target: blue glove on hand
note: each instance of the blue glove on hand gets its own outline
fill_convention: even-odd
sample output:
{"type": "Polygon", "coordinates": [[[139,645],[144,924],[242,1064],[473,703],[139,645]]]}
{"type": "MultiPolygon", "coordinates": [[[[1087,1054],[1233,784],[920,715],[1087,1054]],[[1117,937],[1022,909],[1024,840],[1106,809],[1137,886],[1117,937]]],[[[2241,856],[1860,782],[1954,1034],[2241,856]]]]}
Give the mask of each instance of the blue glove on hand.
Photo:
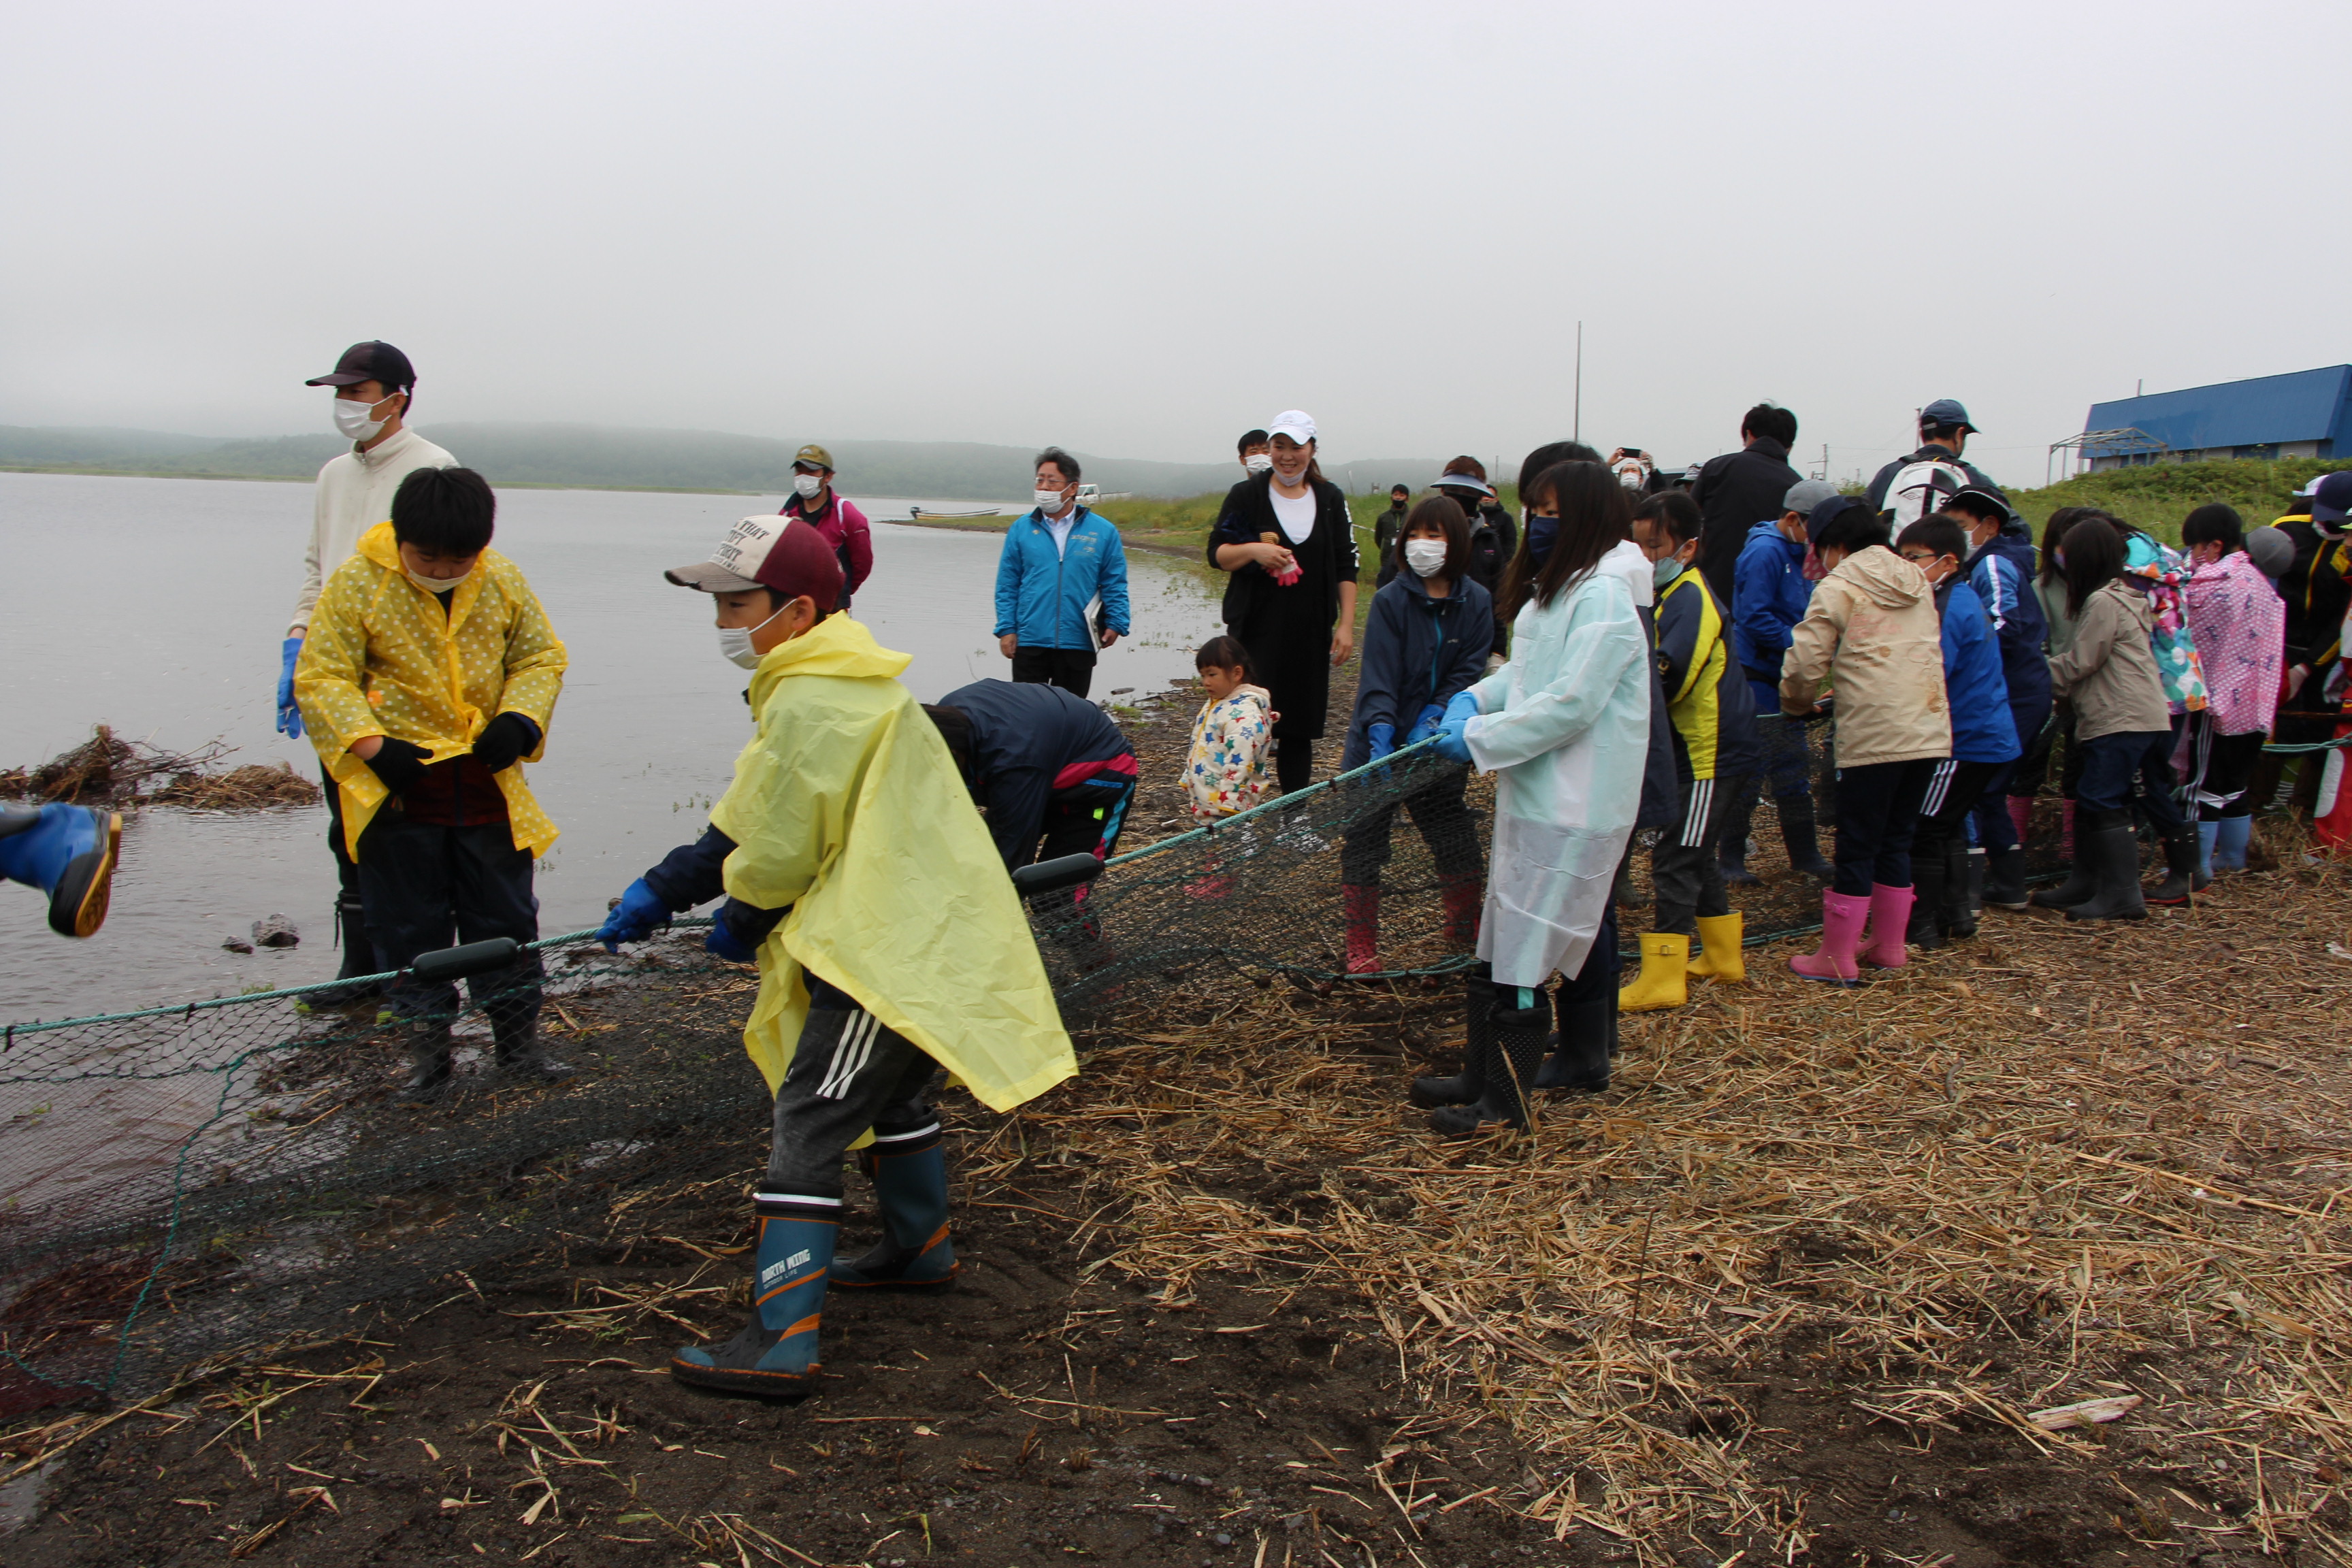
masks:
{"type": "Polygon", "coordinates": [[[619,942],[645,941],[656,928],[667,924],[674,911],[643,878],[631,883],[599,929],[597,938],[609,952],[617,952],[619,942]]]}
{"type": "Polygon", "coordinates": [[[1452,716],[1444,720],[1438,729],[1433,750],[1450,760],[1468,763],[1474,760],[1466,742],[1465,730],[1469,721],[1467,716],[1452,716]]]}
{"type": "Polygon", "coordinates": [[[1458,719],[1465,720],[1478,714],[1480,710],[1476,698],[1470,690],[1465,689],[1454,697],[1445,706],[1442,721],[1449,723],[1458,719]]]}
{"type": "Polygon", "coordinates": [[[706,950],[713,955],[730,963],[748,964],[756,963],[756,944],[747,944],[728,924],[723,912],[714,921],[705,942],[706,950]]]}
{"type": "Polygon", "coordinates": [[[1433,734],[1444,718],[1445,710],[1438,704],[1433,703],[1423,708],[1407,736],[1406,744],[1417,743],[1433,734]]]}
{"type": "Polygon", "coordinates": [[[1395,749],[1394,726],[1387,722],[1377,722],[1369,726],[1367,731],[1370,760],[1377,761],[1389,756],[1395,749]]]}
{"type": "Polygon", "coordinates": [[[299,739],[305,734],[302,719],[293,693],[294,672],[305,638],[299,637],[287,637],[282,646],[282,666],[276,694],[278,712],[276,729],[291,738],[299,739]]]}

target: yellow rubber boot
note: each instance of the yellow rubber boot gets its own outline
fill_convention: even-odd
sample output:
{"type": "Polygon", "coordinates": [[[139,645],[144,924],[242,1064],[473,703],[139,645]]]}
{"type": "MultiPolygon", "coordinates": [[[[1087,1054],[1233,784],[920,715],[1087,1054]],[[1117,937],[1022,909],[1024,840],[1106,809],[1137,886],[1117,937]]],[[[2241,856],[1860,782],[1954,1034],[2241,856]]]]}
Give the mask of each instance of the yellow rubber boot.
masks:
{"type": "Polygon", "coordinates": [[[1691,978],[1705,978],[1727,983],[1745,981],[1743,916],[1737,911],[1719,917],[1696,917],[1701,952],[1691,960],[1686,972],[1691,978]]]}
{"type": "Polygon", "coordinates": [[[1680,1007],[1688,1001],[1685,971],[1688,954],[1689,938],[1680,933],[1650,933],[1640,938],[1642,963],[1641,973],[1633,984],[1621,989],[1618,1003],[1621,1013],[1680,1007]]]}

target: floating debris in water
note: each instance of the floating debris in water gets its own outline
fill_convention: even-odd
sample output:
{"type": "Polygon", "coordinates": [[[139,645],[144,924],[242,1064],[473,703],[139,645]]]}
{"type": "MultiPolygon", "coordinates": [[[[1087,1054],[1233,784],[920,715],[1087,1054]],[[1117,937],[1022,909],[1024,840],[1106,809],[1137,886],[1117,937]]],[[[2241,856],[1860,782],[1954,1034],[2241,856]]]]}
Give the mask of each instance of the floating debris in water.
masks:
{"type": "Polygon", "coordinates": [[[190,753],[169,752],[146,742],[126,742],[103,724],[97,726],[91,740],[35,768],[0,770],[0,798],[21,798],[95,805],[126,806],[164,805],[209,809],[258,809],[271,806],[317,805],[322,797],[320,786],[282,763],[276,766],[247,764],[223,772],[212,772],[235,750],[215,740],[190,753]]]}

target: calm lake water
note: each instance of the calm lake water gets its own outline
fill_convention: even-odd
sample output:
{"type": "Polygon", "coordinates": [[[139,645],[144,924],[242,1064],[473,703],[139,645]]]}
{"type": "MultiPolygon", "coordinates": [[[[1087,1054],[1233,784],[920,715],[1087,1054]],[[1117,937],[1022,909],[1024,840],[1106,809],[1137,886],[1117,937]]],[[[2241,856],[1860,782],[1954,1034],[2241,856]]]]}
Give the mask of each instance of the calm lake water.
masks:
{"type": "MultiPolygon", "coordinates": [[[[31,765],[86,741],[97,722],[173,752],[218,739],[237,749],[232,763],[288,762],[315,779],[316,752],[273,731],[279,643],[297,592],[313,500],[310,485],[0,473],[0,655],[8,675],[0,720],[0,765],[31,765]]],[[[719,658],[707,598],[663,582],[661,569],[703,557],[734,520],[779,507],[781,498],[516,489],[501,492],[497,546],[525,570],[569,649],[570,667],[545,762],[530,769],[532,787],[562,831],[537,878],[543,934],[596,925],[610,899],[670,847],[698,836],[749,731],[743,674],[719,658]]],[[[49,933],[31,889],[0,887],[0,1021],[123,1009],[331,978],[340,961],[331,942],[334,880],[322,808],[242,815],[152,809],[128,817],[111,915],[99,936],[79,943],[49,933]],[[290,915],[303,932],[299,947],[237,956],[219,944],[273,911],[290,915]]],[[[914,656],[904,680],[919,700],[1008,670],[992,635],[998,535],[877,523],[875,569],[855,609],[884,645],[914,656]]],[[[1147,693],[1191,673],[1191,650],[1221,629],[1209,585],[1175,564],[1138,552],[1129,555],[1136,635],[1102,656],[1092,694],[1147,693]]],[[[869,518],[971,508],[971,502],[859,498],[869,518]]]]}

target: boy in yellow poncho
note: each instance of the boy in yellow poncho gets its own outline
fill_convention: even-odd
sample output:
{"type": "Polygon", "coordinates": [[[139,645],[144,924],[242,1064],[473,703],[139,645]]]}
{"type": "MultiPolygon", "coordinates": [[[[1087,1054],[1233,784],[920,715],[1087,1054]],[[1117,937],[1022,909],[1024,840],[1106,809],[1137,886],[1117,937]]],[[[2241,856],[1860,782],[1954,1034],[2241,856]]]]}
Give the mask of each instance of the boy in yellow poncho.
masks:
{"type": "Polygon", "coordinates": [[[946,1066],[990,1108],[1008,1111],[1076,1073],[1076,1061],[1020,901],[938,730],[897,679],[909,658],[880,647],[864,625],[834,611],[842,570],[821,533],[801,520],[756,515],[736,525],[709,561],[672,570],[669,581],[714,595],[722,655],[755,671],[750,695],[758,727],[701,841],[677,849],[627,889],[601,933],[609,946],[643,938],[672,914],[726,893],[707,945],[723,957],[759,963],[762,985],[744,1037],[775,1099],[770,1166],[753,1196],[758,1226],[751,1323],[726,1344],[679,1349],[670,1367],[680,1382],[722,1391],[793,1399],[807,1392],[818,1369],[819,1324],[827,1286],[938,1291],[951,1289],[955,1272],[940,1121],[925,1098],[937,1066],[946,1066]],[[868,1130],[886,1240],[856,1261],[835,1263],[845,1151],[868,1130]]]}
{"type": "MultiPolygon", "coordinates": [[[[296,669],[293,689],[309,735],[337,785],[348,850],[356,861],[378,963],[404,972],[420,952],[505,936],[528,944],[538,937],[532,867],[558,835],[525,784],[520,760],[539,760],[566,667],[566,653],[519,567],[489,546],[496,500],[481,476],[465,468],[424,468],[408,475],[393,497],[391,521],[372,527],[320,592],[296,669]]],[[[539,1081],[571,1070],[543,1056],[536,1033],[542,973],[536,952],[468,980],[468,991],[493,1024],[497,1073],[507,1080],[539,1081]]],[[[449,1022],[457,1004],[454,986],[400,973],[385,990],[392,1012],[411,1023],[415,1071],[402,1098],[414,1104],[440,1099],[451,1085],[449,1022]]]]}

